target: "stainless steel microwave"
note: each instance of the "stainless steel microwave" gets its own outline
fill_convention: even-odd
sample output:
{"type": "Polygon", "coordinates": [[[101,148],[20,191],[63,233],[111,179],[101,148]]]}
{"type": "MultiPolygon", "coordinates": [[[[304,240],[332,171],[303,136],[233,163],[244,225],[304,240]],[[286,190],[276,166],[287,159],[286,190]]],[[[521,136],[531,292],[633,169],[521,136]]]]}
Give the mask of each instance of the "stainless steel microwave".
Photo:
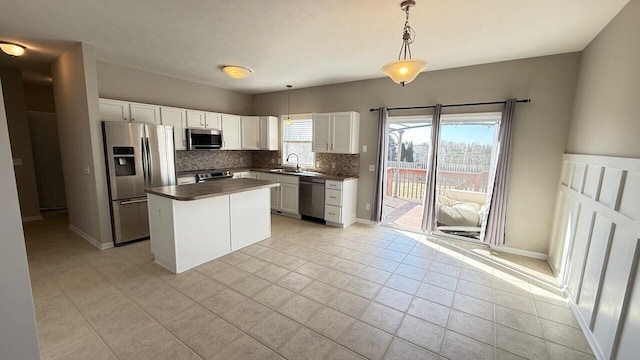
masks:
{"type": "Polygon", "coordinates": [[[206,129],[186,128],[187,150],[214,150],[222,148],[222,135],[220,130],[206,129]]]}

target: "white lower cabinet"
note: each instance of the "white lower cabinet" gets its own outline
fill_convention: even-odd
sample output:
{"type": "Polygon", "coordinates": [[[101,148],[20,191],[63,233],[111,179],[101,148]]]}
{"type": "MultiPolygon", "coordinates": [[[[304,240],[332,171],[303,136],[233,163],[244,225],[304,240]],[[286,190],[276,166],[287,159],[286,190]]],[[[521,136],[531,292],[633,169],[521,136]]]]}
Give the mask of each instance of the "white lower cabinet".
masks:
{"type": "Polygon", "coordinates": [[[261,179],[280,183],[280,187],[271,188],[271,211],[299,217],[299,209],[298,205],[299,197],[299,179],[297,176],[289,175],[280,175],[258,172],[258,179],[261,179]]]}
{"type": "Polygon", "coordinates": [[[324,219],[328,225],[340,227],[348,227],[356,221],[357,186],[359,180],[355,179],[348,179],[343,181],[329,180],[325,181],[325,210],[324,219]]]}

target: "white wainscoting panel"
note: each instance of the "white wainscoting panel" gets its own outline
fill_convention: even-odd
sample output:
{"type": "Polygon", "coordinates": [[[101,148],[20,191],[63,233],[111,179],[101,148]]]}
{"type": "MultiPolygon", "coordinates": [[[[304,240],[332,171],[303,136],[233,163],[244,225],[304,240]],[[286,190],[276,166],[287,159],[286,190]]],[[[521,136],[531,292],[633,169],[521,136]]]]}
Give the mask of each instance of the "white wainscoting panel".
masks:
{"type": "Polygon", "coordinates": [[[572,307],[591,344],[598,359],[637,359],[640,349],[640,159],[569,154],[565,154],[556,203],[549,253],[549,261],[572,303],[572,307]]]}

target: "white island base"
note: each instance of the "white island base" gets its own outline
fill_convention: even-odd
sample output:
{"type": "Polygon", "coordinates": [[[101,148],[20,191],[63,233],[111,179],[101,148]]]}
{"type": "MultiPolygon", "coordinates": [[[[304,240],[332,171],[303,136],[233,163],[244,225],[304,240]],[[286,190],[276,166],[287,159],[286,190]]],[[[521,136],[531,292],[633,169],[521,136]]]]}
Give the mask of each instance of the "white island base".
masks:
{"type": "Polygon", "coordinates": [[[175,273],[180,273],[211,260],[270,237],[271,233],[270,188],[252,190],[217,196],[185,201],[148,193],[148,201],[151,247],[156,263],[175,273]]]}

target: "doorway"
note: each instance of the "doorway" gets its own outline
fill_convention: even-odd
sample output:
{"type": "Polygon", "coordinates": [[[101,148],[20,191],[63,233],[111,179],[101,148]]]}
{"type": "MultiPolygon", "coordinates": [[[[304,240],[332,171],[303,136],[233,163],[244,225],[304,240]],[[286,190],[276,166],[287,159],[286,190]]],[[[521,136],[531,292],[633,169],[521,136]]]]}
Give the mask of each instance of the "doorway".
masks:
{"type": "MultiPolygon", "coordinates": [[[[481,228],[488,209],[487,192],[491,185],[495,168],[497,141],[501,113],[476,113],[474,114],[450,114],[441,116],[440,135],[437,151],[434,224],[436,233],[480,240],[481,228]]],[[[433,141],[431,137],[431,116],[390,117],[387,130],[388,142],[386,151],[385,192],[382,223],[389,226],[412,231],[423,232],[427,183],[429,152],[433,141]]]]}

